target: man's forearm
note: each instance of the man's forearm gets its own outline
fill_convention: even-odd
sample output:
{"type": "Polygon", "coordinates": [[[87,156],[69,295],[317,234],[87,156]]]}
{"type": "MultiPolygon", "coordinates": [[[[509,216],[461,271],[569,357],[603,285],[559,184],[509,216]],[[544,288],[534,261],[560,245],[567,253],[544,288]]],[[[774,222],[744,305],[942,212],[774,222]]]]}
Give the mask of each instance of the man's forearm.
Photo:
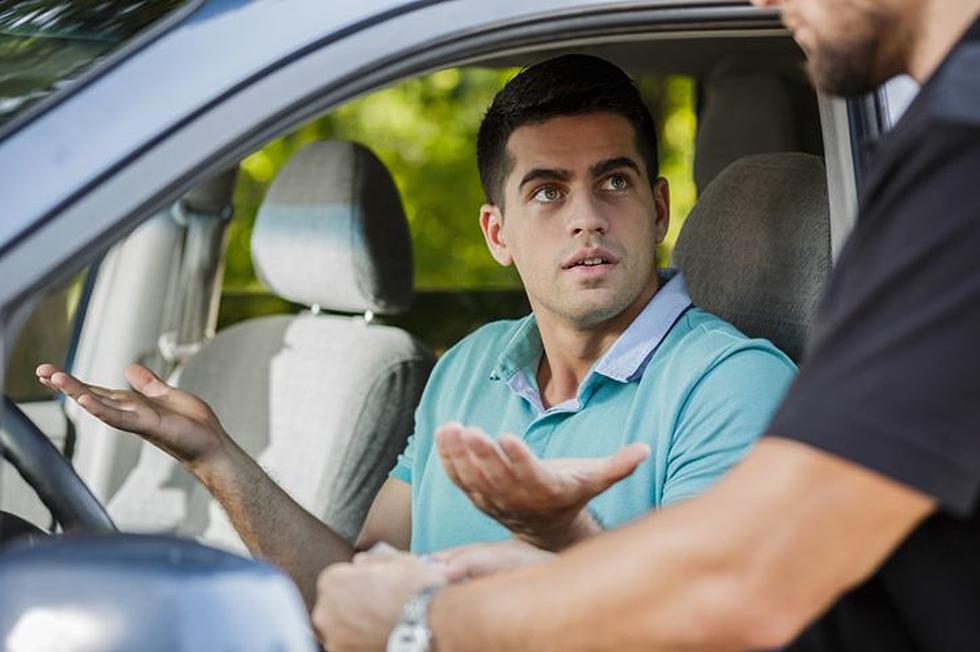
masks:
{"type": "Polygon", "coordinates": [[[559,552],[593,537],[603,532],[603,528],[595,517],[586,509],[582,509],[571,523],[565,523],[555,526],[538,524],[534,527],[511,527],[511,532],[517,538],[544,550],[559,552]]]}
{"type": "Polygon", "coordinates": [[[350,560],[353,550],[349,543],[292,499],[247,453],[232,443],[215,459],[207,464],[192,470],[221,504],[228,515],[232,524],[252,554],[272,562],[288,573],[297,585],[309,610],[313,606],[316,595],[316,580],[319,572],[330,563],[350,560]]]}

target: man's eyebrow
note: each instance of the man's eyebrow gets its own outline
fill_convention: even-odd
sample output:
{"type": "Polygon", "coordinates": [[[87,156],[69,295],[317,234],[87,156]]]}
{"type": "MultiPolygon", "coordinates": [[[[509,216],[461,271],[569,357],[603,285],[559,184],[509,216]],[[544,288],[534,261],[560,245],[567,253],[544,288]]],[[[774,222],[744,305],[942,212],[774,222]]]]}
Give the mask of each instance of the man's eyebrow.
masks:
{"type": "Polygon", "coordinates": [[[590,173],[593,178],[600,177],[616,169],[625,168],[632,169],[637,175],[641,174],[639,166],[633,159],[627,156],[621,156],[608,159],[598,162],[590,167],[590,173]]]}
{"type": "Polygon", "coordinates": [[[560,168],[535,168],[526,173],[521,180],[519,184],[519,189],[531,181],[539,179],[564,181],[568,181],[573,175],[569,170],[560,168]]]}

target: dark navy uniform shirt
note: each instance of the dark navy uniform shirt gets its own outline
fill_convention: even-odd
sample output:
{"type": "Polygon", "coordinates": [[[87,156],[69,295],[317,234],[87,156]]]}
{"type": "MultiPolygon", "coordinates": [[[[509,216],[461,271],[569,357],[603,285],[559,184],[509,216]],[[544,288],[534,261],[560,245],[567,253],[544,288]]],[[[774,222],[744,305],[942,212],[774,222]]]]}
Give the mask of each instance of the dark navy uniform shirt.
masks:
{"type": "Polygon", "coordinates": [[[976,22],[946,58],[894,129],[883,139],[873,156],[862,195],[858,221],[829,283],[801,372],[768,430],[778,436],[795,439],[863,465],[935,498],[940,509],[913,532],[870,580],[845,596],[791,646],[791,650],[863,651],[980,650],[980,332],[980,21],[976,22]]]}

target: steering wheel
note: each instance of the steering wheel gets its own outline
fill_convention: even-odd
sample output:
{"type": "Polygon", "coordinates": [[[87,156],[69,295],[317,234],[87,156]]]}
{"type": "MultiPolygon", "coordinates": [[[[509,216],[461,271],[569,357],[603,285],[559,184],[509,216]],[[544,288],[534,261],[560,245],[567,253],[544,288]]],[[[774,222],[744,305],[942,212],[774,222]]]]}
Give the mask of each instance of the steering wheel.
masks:
{"type": "Polygon", "coordinates": [[[2,409],[3,420],[0,429],[0,448],[4,456],[37,493],[43,503],[66,532],[111,533],[118,531],[107,512],[78,475],[69,462],[44,434],[20,409],[10,398],[4,395],[2,409]]]}

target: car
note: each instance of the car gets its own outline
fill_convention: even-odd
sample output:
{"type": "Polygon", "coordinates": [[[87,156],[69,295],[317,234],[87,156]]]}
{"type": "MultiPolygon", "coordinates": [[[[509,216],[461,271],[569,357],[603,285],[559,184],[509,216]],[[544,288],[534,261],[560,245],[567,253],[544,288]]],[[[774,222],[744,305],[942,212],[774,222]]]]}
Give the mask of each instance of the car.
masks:
{"type": "MultiPolygon", "coordinates": [[[[382,262],[401,256],[384,287],[354,301],[345,296],[328,305],[308,285],[313,278],[340,284],[338,270],[317,270],[318,248],[291,257],[297,243],[314,244],[320,233],[296,231],[284,253],[275,228],[259,236],[260,272],[282,298],[262,297],[279,314],[218,321],[217,302],[235,299],[220,283],[228,230],[238,228],[233,209],[237,170],[264,147],[328,114],[342,122],[344,107],[391,85],[445,70],[507,70],[567,51],[608,57],[636,77],[682,75],[692,80],[697,126],[681,164],[698,202],[676,252],[697,300],[750,333],[768,336],[797,357],[824,275],[853,227],[865,150],[895,122],[917,89],[909,80],[895,80],[865,98],[847,101],[816,94],[801,73],[804,57],[775,15],[740,1],[503,0],[499,2],[378,0],[359,2],[205,0],[188,2],[114,2],[92,14],[63,2],[23,2],[0,9],[0,53],[28,90],[0,86],[0,198],[0,349],[4,355],[4,450],[0,507],[46,529],[103,533],[96,548],[145,549],[153,556],[188,549],[183,539],[125,537],[114,529],[180,535],[243,553],[242,544],[198,485],[165,457],[32,388],[33,364],[52,358],[101,385],[120,386],[124,366],[138,359],[206,398],[299,500],[350,538],[410,429],[411,411],[433,357],[477,323],[527,310],[520,290],[416,292],[416,308],[399,317],[411,299],[411,255],[396,190],[375,156],[354,143],[336,142],[310,145],[282,170],[262,209],[277,215],[306,197],[360,206],[388,197],[343,227],[371,246],[327,244],[331,262],[368,253],[382,262]],[[350,393],[399,405],[391,439],[372,448],[347,411],[331,409],[316,391],[347,385],[350,393]],[[813,231],[803,243],[779,224],[752,225],[727,206],[744,186],[773,199],[773,215],[791,214],[813,231]],[[728,260],[700,244],[714,237],[778,262],[775,273],[732,286],[740,259],[728,260]],[[279,364],[311,364],[309,392],[292,389],[284,411],[265,406],[279,364]],[[331,187],[341,171],[361,168],[375,181],[337,197],[303,178],[313,168],[331,187]],[[379,370],[396,355],[410,378],[371,395],[378,375],[360,375],[372,350],[379,370]],[[789,326],[743,314],[743,299],[798,314],[789,326]],[[49,68],[38,74],[28,53],[43,47],[49,68]],[[327,378],[319,372],[344,356],[352,366],[327,378]],[[53,50],[42,40],[64,26],[62,48],[53,50]],[[283,349],[329,343],[297,354],[284,363],[283,349]],[[773,229],[763,248],[756,228],[773,229]],[[317,438],[320,429],[344,434],[317,438]]],[[[77,568],[91,569],[91,547],[59,543],[44,563],[76,557],[77,568]]],[[[0,560],[26,554],[22,545],[0,551],[0,560]]],[[[30,599],[41,605],[52,597],[40,589],[30,599]]],[[[415,229],[438,215],[415,215],[415,229]]]]}

